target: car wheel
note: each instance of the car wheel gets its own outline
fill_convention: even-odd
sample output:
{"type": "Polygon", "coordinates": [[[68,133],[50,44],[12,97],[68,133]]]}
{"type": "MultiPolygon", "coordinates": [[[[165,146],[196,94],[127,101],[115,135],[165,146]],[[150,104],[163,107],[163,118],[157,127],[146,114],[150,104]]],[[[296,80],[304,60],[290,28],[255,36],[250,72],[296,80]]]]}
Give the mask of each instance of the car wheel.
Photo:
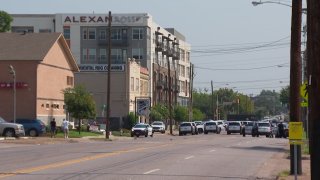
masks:
{"type": "Polygon", "coordinates": [[[183,135],[180,131],[179,134],[179,136],[182,136],[183,135]]]}
{"type": "Polygon", "coordinates": [[[148,137],[148,130],[145,134],[145,137],[148,137]]]}
{"type": "Polygon", "coordinates": [[[231,134],[228,130],[227,133],[229,136],[231,134]]]}
{"type": "Polygon", "coordinates": [[[29,133],[28,133],[31,137],[35,137],[38,136],[37,130],[33,129],[29,130],[29,133]]]}
{"type": "Polygon", "coordinates": [[[208,132],[206,131],[204,131],[204,134],[208,134],[208,132]]]}
{"type": "Polygon", "coordinates": [[[131,137],[134,137],[133,133],[132,135],[131,133],[131,137]]]}
{"type": "Polygon", "coordinates": [[[141,135],[136,135],[138,137],[141,135]]]}
{"type": "Polygon", "coordinates": [[[8,129],[4,132],[4,136],[7,137],[15,137],[15,131],[12,129],[8,129]]]}
{"type": "Polygon", "coordinates": [[[163,134],[166,132],[164,131],[160,132],[163,134]]]}
{"type": "Polygon", "coordinates": [[[151,137],[153,137],[153,133],[154,134],[153,132],[150,136],[151,137]]]}

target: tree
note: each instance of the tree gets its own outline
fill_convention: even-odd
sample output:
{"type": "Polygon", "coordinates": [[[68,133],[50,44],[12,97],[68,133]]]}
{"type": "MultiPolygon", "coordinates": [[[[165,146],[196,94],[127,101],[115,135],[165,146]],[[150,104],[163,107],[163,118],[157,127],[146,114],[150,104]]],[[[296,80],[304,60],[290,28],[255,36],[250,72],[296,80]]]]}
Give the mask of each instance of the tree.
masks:
{"type": "Polygon", "coordinates": [[[289,103],[289,99],[290,95],[289,90],[290,92],[290,87],[289,85],[286,87],[281,89],[280,94],[280,102],[284,105],[288,105],[289,103]]]}
{"type": "Polygon", "coordinates": [[[127,117],[129,122],[129,128],[131,129],[138,121],[138,116],[137,116],[132,112],[130,112],[127,117]]]}
{"type": "Polygon", "coordinates": [[[201,121],[205,119],[205,114],[200,111],[199,109],[195,108],[193,108],[193,116],[192,116],[194,121],[201,121]]]}
{"type": "Polygon", "coordinates": [[[86,89],[82,86],[77,86],[73,88],[68,88],[63,91],[65,99],[66,108],[69,113],[75,118],[79,120],[78,129],[79,127],[79,132],[80,134],[81,126],[81,121],[82,119],[86,119],[95,118],[96,114],[95,103],[90,93],[86,91],[86,89]]]}
{"type": "Polygon", "coordinates": [[[186,121],[187,121],[188,117],[188,111],[187,107],[181,106],[176,106],[174,109],[174,119],[179,122],[186,121]]]}
{"type": "Polygon", "coordinates": [[[151,108],[150,117],[153,121],[163,121],[169,118],[169,111],[167,107],[168,106],[166,106],[162,104],[158,104],[156,105],[151,108]]]}
{"type": "Polygon", "coordinates": [[[0,11],[0,32],[6,32],[11,30],[11,23],[13,20],[13,19],[8,13],[4,11],[0,11]]]}

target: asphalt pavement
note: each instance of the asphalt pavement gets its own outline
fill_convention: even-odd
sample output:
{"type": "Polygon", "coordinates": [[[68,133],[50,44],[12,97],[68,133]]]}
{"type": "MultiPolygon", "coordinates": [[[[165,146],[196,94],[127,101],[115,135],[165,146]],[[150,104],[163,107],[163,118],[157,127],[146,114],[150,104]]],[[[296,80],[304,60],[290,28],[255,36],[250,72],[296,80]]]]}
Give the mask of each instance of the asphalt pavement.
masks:
{"type": "Polygon", "coordinates": [[[0,179],[91,179],[112,179],[116,180],[129,179],[137,179],[141,180],[146,179],[163,179],[167,180],[176,179],[190,180],[197,179],[276,179],[279,172],[283,171],[284,167],[278,167],[281,157],[284,157],[288,143],[288,139],[268,138],[264,137],[254,138],[250,136],[244,137],[237,135],[228,135],[224,134],[218,134],[178,136],[173,136],[165,134],[157,134],[153,137],[141,137],[137,138],[125,137],[116,137],[111,141],[106,141],[102,139],[91,139],[87,138],[75,139],[42,138],[11,140],[0,141],[0,163],[6,166],[0,166],[0,179]]]}

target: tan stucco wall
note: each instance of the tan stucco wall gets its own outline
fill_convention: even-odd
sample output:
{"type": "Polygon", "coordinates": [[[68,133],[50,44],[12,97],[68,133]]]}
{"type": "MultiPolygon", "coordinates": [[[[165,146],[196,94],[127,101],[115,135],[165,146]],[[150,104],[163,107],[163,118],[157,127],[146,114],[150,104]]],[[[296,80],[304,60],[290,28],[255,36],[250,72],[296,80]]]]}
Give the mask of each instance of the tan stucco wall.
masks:
{"type": "Polygon", "coordinates": [[[44,122],[49,123],[51,117],[55,117],[57,123],[61,123],[63,118],[67,118],[65,112],[63,108],[64,104],[64,96],[62,91],[67,88],[73,86],[67,85],[67,77],[74,77],[73,73],[67,59],[68,58],[63,48],[59,42],[56,42],[52,47],[44,59],[39,65],[37,70],[38,74],[37,85],[38,83],[37,92],[37,111],[38,117],[42,119],[44,122]],[[49,108],[46,108],[46,104],[49,104],[49,108]],[[58,106],[53,107],[57,104],[58,106]]]}
{"type": "MultiPolygon", "coordinates": [[[[103,73],[99,72],[100,73],[94,72],[83,72],[79,73],[75,73],[75,85],[81,85],[85,86],[87,90],[92,94],[96,103],[97,117],[102,117],[102,106],[107,103],[107,72],[103,73]]],[[[123,72],[111,72],[111,91],[110,98],[111,104],[110,109],[111,107],[111,112],[110,117],[121,117],[127,115],[126,112],[128,112],[128,103],[124,100],[127,99],[126,81],[127,81],[125,75],[126,71],[123,72]]]]}

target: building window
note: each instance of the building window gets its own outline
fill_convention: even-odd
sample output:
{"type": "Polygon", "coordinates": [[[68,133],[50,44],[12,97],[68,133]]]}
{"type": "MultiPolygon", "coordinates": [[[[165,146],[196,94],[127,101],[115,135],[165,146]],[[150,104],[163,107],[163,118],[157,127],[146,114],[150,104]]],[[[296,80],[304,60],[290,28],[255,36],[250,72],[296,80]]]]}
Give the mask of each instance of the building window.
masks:
{"type": "Polygon", "coordinates": [[[112,29],[111,32],[111,39],[114,40],[121,40],[122,38],[122,36],[121,29],[112,29]]]}
{"type": "Polygon", "coordinates": [[[135,91],[139,92],[139,78],[136,78],[136,84],[135,91]]]}
{"type": "Polygon", "coordinates": [[[66,40],[70,40],[70,26],[64,26],[63,29],[63,34],[66,40]]]}
{"type": "Polygon", "coordinates": [[[100,30],[99,33],[99,39],[102,40],[106,40],[106,30],[100,30]]]}
{"type": "Polygon", "coordinates": [[[74,82],[74,78],[70,76],[67,76],[67,85],[72,86],[73,86],[74,82]]]}
{"type": "Polygon", "coordinates": [[[49,109],[50,107],[49,103],[46,103],[46,109],[49,109]]]}
{"type": "Polygon", "coordinates": [[[142,40],[143,38],[143,28],[133,28],[132,31],[132,39],[135,40],[142,40]]]}
{"type": "Polygon", "coordinates": [[[87,28],[85,28],[82,30],[82,34],[83,40],[87,40],[87,28]]]}
{"type": "Polygon", "coordinates": [[[96,60],[96,49],[89,49],[89,61],[91,62],[96,60]]]}
{"type": "Polygon", "coordinates": [[[190,61],[190,52],[187,52],[186,55],[186,62],[189,63],[190,61]]]}
{"type": "Polygon", "coordinates": [[[106,49],[100,49],[100,61],[102,62],[106,62],[106,49]]]}
{"type": "Polygon", "coordinates": [[[190,75],[190,67],[186,67],[186,77],[188,78],[190,75]]]}
{"type": "Polygon", "coordinates": [[[96,49],[88,49],[84,48],[82,52],[83,56],[81,57],[83,57],[82,61],[85,62],[92,62],[96,60],[96,49]]]}
{"type": "Polygon", "coordinates": [[[51,29],[39,29],[39,33],[51,33],[51,29]]]}
{"type": "Polygon", "coordinates": [[[94,28],[88,28],[88,35],[89,33],[88,37],[89,35],[89,40],[95,40],[96,38],[96,29],[94,28]]]}
{"type": "Polygon", "coordinates": [[[111,49],[111,60],[112,60],[111,62],[115,64],[119,64],[123,63],[122,54],[122,49],[111,49]]]}
{"type": "Polygon", "coordinates": [[[131,83],[130,90],[133,91],[134,91],[134,77],[129,78],[131,79],[131,83]]]}
{"type": "Polygon", "coordinates": [[[137,60],[142,60],[143,58],[143,49],[141,48],[133,48],[132,51],[132,58],[139,59],[137,60]]]}

